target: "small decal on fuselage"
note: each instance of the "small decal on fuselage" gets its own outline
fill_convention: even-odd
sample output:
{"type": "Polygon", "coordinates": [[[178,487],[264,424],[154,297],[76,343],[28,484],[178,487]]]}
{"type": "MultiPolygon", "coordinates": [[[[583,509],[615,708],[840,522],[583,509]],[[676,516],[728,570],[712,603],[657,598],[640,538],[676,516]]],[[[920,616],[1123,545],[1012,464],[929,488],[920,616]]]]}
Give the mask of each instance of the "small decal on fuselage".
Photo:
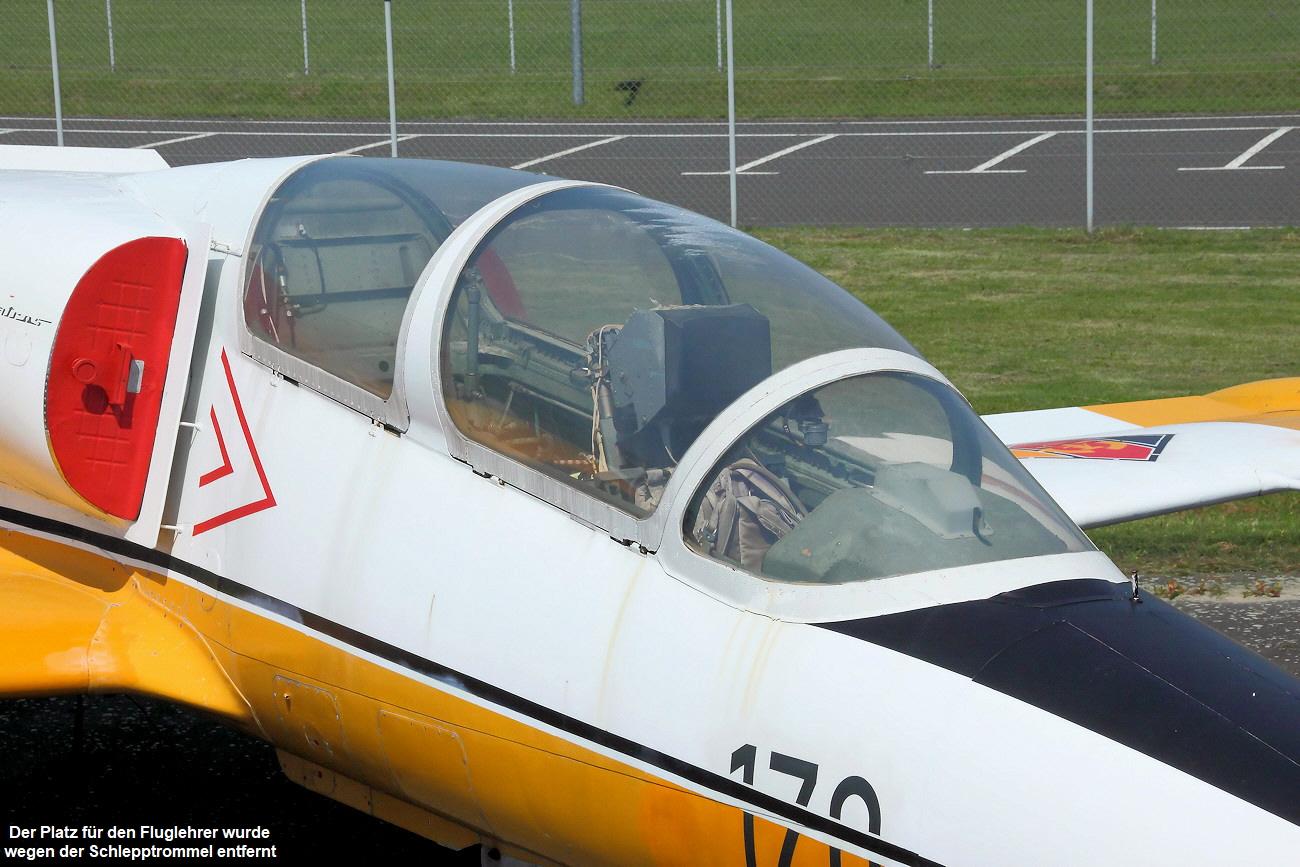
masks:
{"type": "Polygon", "coordinates": [[[1011,446],[1012,454],[1018,458],[1062,458],[1143,461],[1155,462],[1174,434],[1153,435],[1133,435],[1117,437],[1075,439],[1022,444],[1011,446]]]}
{"type": "MultiPolygon", "coordinates": [[[[227,355],[223,348],[221,359],[231,401],[230,405],[242,433],[242,441],[247,451],[246,460],[240,462],[255,471],[260,487],[260,495],[233,508],[228,509],[213,517],[195,524],[193,528],[193,535],[197,536],[212,529],[275,506],[276,502],[251,433],[238,393],[227,355]]],[[[199,487],[204,487],[228,476],[235,475],[229,451],[218,420],[217,406],[213,404],[210,409],[210,419],[222,461],[221,465],[201,476],[198,483],[199,487]]]]}
{"type": "Polygon", "coordinates": [[[0,317],[13,320],[23,324],[39,327],[45,324],[50,324],[52,320],[34,317],[18,311],[14,306],[10,305],[0,309],[0,317]]]}

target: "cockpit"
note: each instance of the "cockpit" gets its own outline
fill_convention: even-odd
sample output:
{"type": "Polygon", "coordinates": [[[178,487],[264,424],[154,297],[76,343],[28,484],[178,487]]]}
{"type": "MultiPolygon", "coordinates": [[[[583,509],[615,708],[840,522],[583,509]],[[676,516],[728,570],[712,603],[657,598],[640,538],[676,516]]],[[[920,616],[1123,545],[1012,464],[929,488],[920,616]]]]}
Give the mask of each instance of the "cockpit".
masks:
{"type": "Polygon", "coordinates": [[[881,371],[840,379],[796,396],[750,429],[717,460],[687,507],[684,528],[688,544],[699,553],[732,563],[771,580],[796,583],[841,584],[1019,558],[1091,550],[1091,545],[958,395],[948,385],[912,372],[881,371]]]}
{"type": "Polygon", "coordinates": [[[617,190],[582,186],[546,194],[501,221],[474,250],[456,286],[442,341],[445,397],[457,426],[472,437],[640,516],[652,512],[680,459],[706,426],[725,408],[776,371],[798,361],[850,346],[886,347],[915,355],[915,351],[878,317],[814,271],[750,237],[693,214],[617,190]]]}
{"type": "Polygon", "coordinates": [[[401,368],[399,349],[419,291],[442,297],[431,363],[447,419],[458,434],[522,478],[525,489],[569,491],[551,499],[581,518],[585,501],[624,516],[629,525],[654,523],[669,497],[678,503],[681,537],[695,554],[771,581],[804,585],[841,584],[1014,558],[1092,550],[1091,545],[949,385],[883,320],[825,277],[765,244],[706,218],[620,190],[586,185],[561,185],[525,195],[466,240],[456,228],[497,198],[548,179],[520,172],[424,161],[328,159],[302,167],[277,189],[256,229],[245,274],[244,316],[260,346],[360,392],[376,406],[389,401],[400,378],[430,375],[401,368]],[[824,380],[815,375],[782,397],[771,385],[792,369],[817,371],[826,357],[864,349],[898,361],[824,380]],[[724,448],[710,442],[707,472],[694,471],[687,491],[674,479],[710,424],[759,412],[724,448]],[[434,259],[455,256],[455,265],[435,282],[434,259]],[[441,250],[455,234],[463,250],[441,250]]]}

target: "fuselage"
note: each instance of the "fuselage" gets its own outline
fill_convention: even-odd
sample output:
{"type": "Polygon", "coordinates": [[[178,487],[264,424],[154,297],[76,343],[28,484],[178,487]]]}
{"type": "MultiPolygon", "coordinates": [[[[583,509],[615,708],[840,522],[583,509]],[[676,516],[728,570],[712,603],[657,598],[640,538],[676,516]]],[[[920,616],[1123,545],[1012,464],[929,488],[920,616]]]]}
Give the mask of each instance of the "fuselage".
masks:
{"type": "MultiPolygon", "coordinates": [[[[275,744],[298,781],[454,846],[486,841],[531,861],[582,864],[1065,863],[1281,862],[1300,848],[1300,687],[1288,676],[1153,598],[1133,599],[1127,581],[1028,477],[935,368],[865,308],[735,232],[615,190],[495,170],[350,159],[292,159],[37,180],[32,197],[74,208],[97,195],[173,226],[202,264],[198,302],[189,306],[189,370],[168,391],[182,425],[160,477],[155,448],[139,516],[106,515],[58,473],[19,473],[40,446],[35,403],[0,451],[12,482],[0,499],[0,522],[40,546],[69,544],[127,568],[110,590],[180,616],[235,696],[214,712],[275,744]]],[[[31,366],[10,364],[5,392],[36,400],[46,331],[9,319],[5,339],[30,343],[31,366]]],[[[12,304],[57,328],[67,288],[34,286],[12,304]]],[[[158,693],[201,707],[207,698],[157,688],[158,693]]]]}

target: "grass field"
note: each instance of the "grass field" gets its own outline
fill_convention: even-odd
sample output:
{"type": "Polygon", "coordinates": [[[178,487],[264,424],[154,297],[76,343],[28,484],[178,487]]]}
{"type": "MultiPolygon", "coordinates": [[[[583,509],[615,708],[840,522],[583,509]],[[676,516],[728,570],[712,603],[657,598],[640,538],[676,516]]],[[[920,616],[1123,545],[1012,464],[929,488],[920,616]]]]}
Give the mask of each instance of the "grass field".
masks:
{"type": "MultiPolygon", "coordinates": [[[[1082,113],[1085,5],[1079,0],[1010,0],[935,4],[934,67],[930,67],[926,4],[918,0],[747,0],[736,5],[737,106],[743,116],[903,116],[1082,113]]],[[[384,7],[373,0],[306,0],[309,74],[304,73],[302,5],[285,0],[56,0],[64,111],[71,115],[310,117],[386,117],[384,7]],[[111,9],[113,71],[107,24],[111,9]]],[[[581,107],[572,104],[569,0],[400,0],[392,5],[399,109],[401,117],[719,117],[725,114],[725,87],[718,63],[718,0],[582,0],[586,101],[581,107]],[[630,80],[645,82],[630,106],[617,83],[630,80]]],[[[1166,0],[1158,20],[1158,65],[1152,65],[1150,0],[1108,0],[1097,4],[1096,39],[1098,112],[1293,110],[1300,87],[1300,4],[1278,0],[1166,0]]],[[[8,0],[1,28],[4,64],[0,113],[52,114],[46,5],[38,0],[8,0]]]]}
{"type": "MultiPolygon", "coordinates": [[[[982,413],[1199,394],[1248,381],[1300,374],[1300,232],[1286,229],[1237,232],[1118,230],[1096,232],[1025,229],[973,231],[801,229],[754,232],[831,277],[876,309],[955,382],[982,413]]],[[[1300,574],[1300,493],[1259,498],[1092,531],[1091,537],[1123,567],[1147,574],[1208,575],[1256,570],[1268,574],[1300,574]]]]}

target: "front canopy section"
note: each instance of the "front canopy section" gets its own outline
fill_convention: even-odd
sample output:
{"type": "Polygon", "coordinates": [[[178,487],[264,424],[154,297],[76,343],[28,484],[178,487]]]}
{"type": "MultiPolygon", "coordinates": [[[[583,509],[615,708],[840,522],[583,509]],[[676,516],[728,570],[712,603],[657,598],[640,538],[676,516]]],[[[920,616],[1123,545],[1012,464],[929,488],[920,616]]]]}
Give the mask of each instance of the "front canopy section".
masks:
{"type": "Polygon", "coordinates": [[[376,417],[387,418],[383,404],[393,392],[399,332],[409,300],[426,264],[456,226],[479,208],[508,191],[543,181],[538,175],[488,167],[436,161],[332,158],[312,162],[294,172],[276,189],[255,227],[244,277],[244,318],[253,341],[252,356],[298,380],[376,417]]]}
{"type": "Polygon", "coordinates": [[[876,347],[915,355],[915,349],[869,309],[813,270],[754,238],[695,214],[614,189],[577,186],[544,194],[513,212],[483,238],[459,276],[444,325],[440,376],[451,421],[472,441],[640,519],[653,513],[681,457],[718,413],[774,373],[804,359],[845,348],[876,347]]]}
{"type": "Polygon", "coordinates": [[[951,387],[915,372],[879,371],[832,382],[794,397],[746,432],[712,467],[687,508],[683,527],[688,545],[697,552],[773,581],[803,584],[844,584],[1029,557],[1090,551],[1092,545],[951,387]]]}

